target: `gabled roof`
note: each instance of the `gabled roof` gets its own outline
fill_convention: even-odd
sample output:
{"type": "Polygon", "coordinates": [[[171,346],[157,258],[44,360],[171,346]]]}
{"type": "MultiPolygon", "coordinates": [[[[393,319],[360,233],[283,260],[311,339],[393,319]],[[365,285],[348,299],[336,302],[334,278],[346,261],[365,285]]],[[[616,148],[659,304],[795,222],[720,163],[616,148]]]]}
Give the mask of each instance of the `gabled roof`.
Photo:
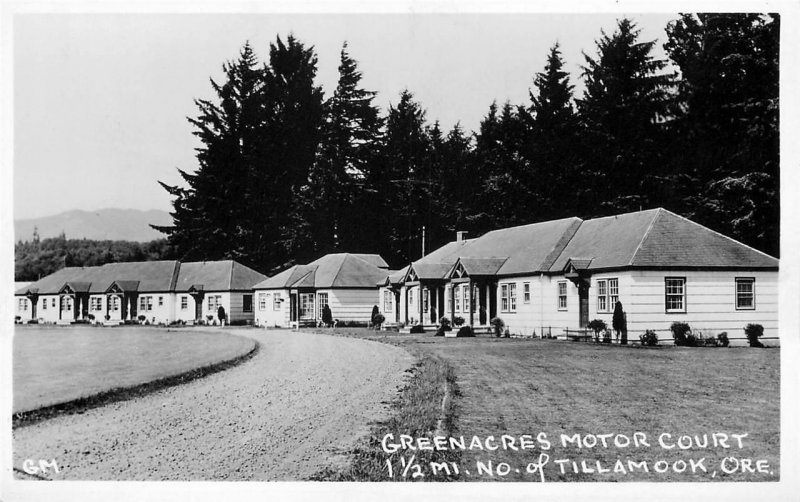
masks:
{"type": "Polygon", "coordinates": [[[382,258],[378,260],[372,254],[367,261],[360,255],[345,253],[335,253],[326,255],[306,265],[296,265],[256,285],[253,289],[322,288],[374,288],[378,282],[386,279],[386,271],[375,264],[385,264],[382,258]]]}
{"type": "MultiPolygon", "coordinates": [[[[688,268],[778,268],[778,260],[662,208],[600,218],[584,221],[571,240],[551,268],[551,272],[562,272],[572,256],[591,261],[586,265],[585,270],[632,267],[652,268],[663,267],[688,268]]],[[[577,258],[573,258],[573,263],[577,269],[581,263],[577,258]]]]}
{"type": "Polygon", "coordinates": [[[448,274],[449,278],[458,277],[462,275],[471,276],[487,276],[496,275],[508,258],[459,258],[448,274]]]}
{"type": "Polygon", "coordinates": [[[379,268],[388,269],[389,266],[386,262],[380,255],[376,254],[351,253],[351,255],[359,258],[379,268]]]}
{"type": "Polygon", "coordinates": [[[175,292],[186,292],[193,286],[198,290],[200,285],[206,291],[250,290],[255,284],[264,280],[266,276],[233,260],[220,260],[222,261],[190,262],[181,264],[175,284],[175,292]]]}
{"type": "Polygon", "coordinates": [[[424,263],[419,261],[410,265],[403,280],[404,282],[420,280],[433,280],[444,279],[447,273],[453,265],[449,263],[424,263]]]}
{"type": "Polygon", "coordinates": [[[174,286],[174,276],[181,265],[178,261],[170,260],[163,261],[137,262],[108,263],[99,267],[86,267],[94,270],[79,279],[91,282],[90,292],[98,294],[105,292],[114,281],[138,281],[138,291],[143,292],[171,291],[174,286]]]}

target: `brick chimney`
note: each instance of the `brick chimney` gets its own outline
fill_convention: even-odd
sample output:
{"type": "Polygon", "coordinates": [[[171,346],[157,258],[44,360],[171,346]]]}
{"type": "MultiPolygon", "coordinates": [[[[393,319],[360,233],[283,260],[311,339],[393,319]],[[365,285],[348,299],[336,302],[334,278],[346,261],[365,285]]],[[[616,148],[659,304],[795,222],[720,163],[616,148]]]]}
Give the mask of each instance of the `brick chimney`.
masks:
{"type": "Polygon", "coordinates": [[[456,232],[457,236],[456,241],[459,242],[466,240],[467,231],[458,231],[456,232]]]}

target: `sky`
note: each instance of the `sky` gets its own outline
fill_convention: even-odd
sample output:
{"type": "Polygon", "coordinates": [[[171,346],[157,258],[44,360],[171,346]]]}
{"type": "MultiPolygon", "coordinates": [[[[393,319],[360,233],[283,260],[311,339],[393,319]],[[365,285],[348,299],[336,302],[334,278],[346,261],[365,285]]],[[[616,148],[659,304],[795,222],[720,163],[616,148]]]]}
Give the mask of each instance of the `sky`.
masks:
{"type": "Polygon", "coordinates": [[[493,101],[526,105],[534,74],[543,70],[549,48],[558,41],[577,93],[581,93],[580,74],[584,51],[593,56],[602,29],[613,33],[617,18],[631,16],[642,30],[641,40],[658,40],[657,53],[663,57],[664,27],[678,14],[643,14],[621,12],[608,14],[53,14],[16,14],[13,25],[14,187],[14,219],[41,217],[73,209],[95,210],[108,207],[171,210],[171,197],[157,182],[180,184],[177,168],[193,172],[197,167],[194,149],[198,144],[185,117],[198,115],[194,98],[213,98],[209,78],[221,79],[221,65],[234,57],[248,39],[261,59],[266,58],[270,41],[290,33],[307,45],[313,45],[319,58],[317,82],[329,96],[336,86],[340,50],[345,40],[363,75],[362,87],[379,92],[374,102],[385,112],[405,88],[409,89],[427,112],[428,122],[438,120],[446,131],[459,121],[465,129],[473,132],[493,101]]]}

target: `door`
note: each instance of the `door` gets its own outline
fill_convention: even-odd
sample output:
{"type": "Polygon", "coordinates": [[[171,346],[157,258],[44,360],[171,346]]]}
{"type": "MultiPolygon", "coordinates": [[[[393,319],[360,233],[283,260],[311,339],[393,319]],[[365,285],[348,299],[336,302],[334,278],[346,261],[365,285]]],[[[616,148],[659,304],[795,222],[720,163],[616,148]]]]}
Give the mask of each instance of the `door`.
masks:
{"type": "Polygon", "coordinates": [[[581,282],[578,287],[579,291],[579,325],[582,329],[587,326],[589,321],[589,288],[588,284],[581,282]]]}
{"type": "Polygon", "coordinates": [[[294,322],[298,320],[297,315],[297,293],[290,293],[290,322],[294,322]]]}

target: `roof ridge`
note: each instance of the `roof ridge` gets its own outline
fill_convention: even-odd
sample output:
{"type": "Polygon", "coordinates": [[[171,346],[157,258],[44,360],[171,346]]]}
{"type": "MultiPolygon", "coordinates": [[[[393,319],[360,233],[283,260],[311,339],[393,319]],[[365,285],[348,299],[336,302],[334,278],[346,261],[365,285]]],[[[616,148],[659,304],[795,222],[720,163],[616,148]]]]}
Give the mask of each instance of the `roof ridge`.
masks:
{"type": "Polygon", "coordinates": [[[679,218],[694,225],[698,226],[734,243],[747,248],[759,254],[774,260],[779,261],[779,258],[770,255],[741,242],[726,235],[716,231],[699,223],[693,221],[678,214],[672,212],[665,209],[661,208],[661,210],[679,218]]]}
{"type": "MultiPolygon", "coordinates": [[[[333,287],[336,282],[337,279],[342,270],[344,263],[347,259],[349,253],[343,253],[344,256],[340,262],[339,266],[331,282],[331,287],[333,287]]],[[[366,260],[361,260],[367,263],[366,260]]]]}
{"type": "Polygon", "coordinates": [[[228,289],[232,289],[234,281],[233,282],[234,268],[236,262],[232,260],[229,260],[231,263],[229,278],[228,289]]]}
{"type": "Polygon", "coordinates": [[[175,265],[173,268],[173,275],[170,282],[170,292],[176,292],[177,286],[177,281],[180,274],[180,269],[182,265],[182,261],[175,260],[175,265]]]}
{"type": "Polygon", "coordinates": [[[569,226],[562,235],[553,245],[550,250],[545,256],[542,262],[537,267],[542,271],[549,271],[562,255],[585,221],[578,217],[572,217],[564,219],[572,219],[577,220],[578,225],[563,245],[560,250],[556,255],[551,257],[558,247],[561,240],[569,229],[569,226]],[[542,266],[548,261],[546,269],[542,266]]]}
{"type": "Polygon", "coordinates": [[[656,221],[661,214],[664,209],[659,207],[643,235],[639,243],[635,249],[629,261],[628,265],[632,266],[638,253],[649,235],[656,221]]]}

